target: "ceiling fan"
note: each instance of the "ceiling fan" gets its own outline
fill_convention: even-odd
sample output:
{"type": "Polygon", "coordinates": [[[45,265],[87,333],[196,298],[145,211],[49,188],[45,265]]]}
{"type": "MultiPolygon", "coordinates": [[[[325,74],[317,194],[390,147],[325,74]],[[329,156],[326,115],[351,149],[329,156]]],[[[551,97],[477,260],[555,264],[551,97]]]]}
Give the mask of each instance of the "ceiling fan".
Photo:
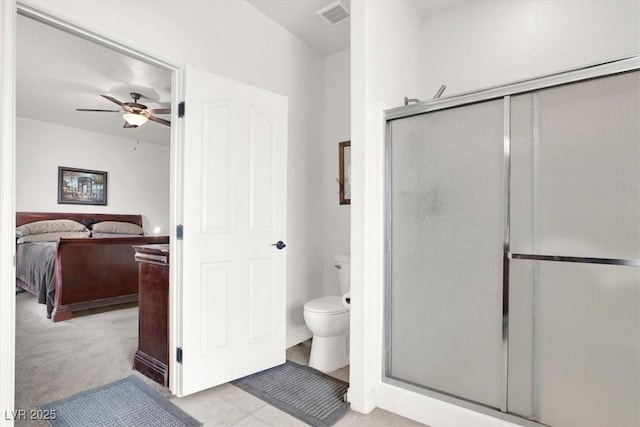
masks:
{"type": "Polygon", "coordinates": [[[125,122],[123,128],[136,128],[147,122],[148,120],[171,127],[171,122],[155,116],[155,114],[170,114],[171,110],[170,108],[156,108],[150,109],[144,105],[137,102],[142,97],[139,93],[131,92],[130,95],[134,102],[123,102],[117,99],[107,95],[100,95],[104,98],[119,105],[121,110],[87,109],[77,108],[76,111],[93,112],[116,112],[121,113],[125,122]]]}

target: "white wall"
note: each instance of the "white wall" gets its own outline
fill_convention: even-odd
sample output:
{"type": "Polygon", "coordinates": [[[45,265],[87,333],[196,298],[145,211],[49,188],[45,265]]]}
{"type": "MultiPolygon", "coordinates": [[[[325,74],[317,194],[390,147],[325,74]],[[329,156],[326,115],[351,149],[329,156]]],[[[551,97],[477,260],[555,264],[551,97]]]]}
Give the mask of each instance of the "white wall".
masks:
{"type": "Polygon", "coordinates": [[[324,295],[339,295],[340,291],[334,257],[338,254],[350,254],[350,205],[339,205],[339,185],[337,181],[339,176],[338,153],[338,146],[339,142],[350,140],[350,101],[350,50],[348,49],[329,56],[324,59],[324,131],[323,172],[324,206],[323,216],[324,224],[323,236],[324,254],[323,260],[324,278],[324,295]]]}
{"type": "Polygon", "coordinates": [[[474,425],[506,425],[510,423],[386,384],[381,383],[382,326],[381,305],[382,275],[381,222],[382,166],[379,151],[382,143],[381,118],[377,113],[379,106],[397,107],[402,96],[420,93],[420,99],[430,99],[441,84],[448,85],[444,96],[608,60],[627,55],[638,55],[640,48],[640,3],[636,1],[623,2],[603,1],[523,1],[514,2],[498,1],[473,1],[419,24],[419,47],[411,36],[415,34],[415,21],[409,18],[409,5],[405,2],[382,1],[352,4],[352,65],[354,72],[352,80],[352,123],[354,190],[354,203],[352,207],[352,292],[351,379],[350,398],[358,410],[369,410],[373,404],[433,426],[474,425]],[[422,63],[417,73],[409,73],[410,65],[401,66],[417,56],[422,63]],[[365,298],[363,310],[358,305],[358,298],[365,298]]]}
{"type": "Polygon", "coordinates": [[[291,346],[310,337],[304,323],[302,305],[323,288],[322,246],[323,220],[322,174],[323,138],[323,58],[310,48],[245,1],[226,0],[214,1],[174,0],[156,1],[151,8],[148,1],[107,0],[103,1],[59,0],[31,1],[27,2],[68,20],[83,22],[124,43],[128,43],[193,66],[202,70],[211,72],[287,96],[289,100],[288,161],[287,314],[287,345],[291,346]]]}
{"type": "Polygon", "coordinates": [[[640,2],[635,0],[590,0],[522,1],[474,1],[424,21],[422,36],[423,41],[424,75],[428,91],[424,98],[429,99],[441,84],[447,85],[444,96],[511,82],[638,54],[640,47],[640,2]]]}
{"type": "Polygon", "coordinates": [[[376,388],[380,383],[382,344],[382,283],[383,232],[382,222],[383,202],[382,164],[383,144],[382,109],[401,105],[405,96],[411,97],[422,92],[421,53],[421,23],[411,3],[403,1],[373,1],[369,2],[352,2],[351,35],[351,76],[352,180],[351,230],[351,287],[350,380],[349,399],[353,410],[368,413],[377,405],[376,388]]]}
{"type": "Polygon", "coordinates": [[[153,227],[160,227],[160,235],[169,235],[169,185],[170,181],[169,166],[170,156],[169,147],[131,139],[119,138],[94,132],[18,117],[16,136],[16,211],[112,213],[142,215],[145,234],[153,234],[153,227]],[[57,204],[57,194],[58,166],[107,171],[107,206],[97,206],[57,204]]]}

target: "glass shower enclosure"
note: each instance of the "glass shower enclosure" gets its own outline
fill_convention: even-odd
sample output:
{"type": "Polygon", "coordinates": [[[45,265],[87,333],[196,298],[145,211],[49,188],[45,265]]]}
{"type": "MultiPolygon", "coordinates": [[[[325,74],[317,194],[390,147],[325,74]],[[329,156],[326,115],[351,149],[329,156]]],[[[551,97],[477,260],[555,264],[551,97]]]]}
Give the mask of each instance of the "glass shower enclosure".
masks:
{"type": "Polygon", "coordinates": [[[442,100],[387,111],[386,165],[385,346],[383,379],[500,417],[555,426],[640,426],[640,70],[639,58],[628,59],[442,100]]]}

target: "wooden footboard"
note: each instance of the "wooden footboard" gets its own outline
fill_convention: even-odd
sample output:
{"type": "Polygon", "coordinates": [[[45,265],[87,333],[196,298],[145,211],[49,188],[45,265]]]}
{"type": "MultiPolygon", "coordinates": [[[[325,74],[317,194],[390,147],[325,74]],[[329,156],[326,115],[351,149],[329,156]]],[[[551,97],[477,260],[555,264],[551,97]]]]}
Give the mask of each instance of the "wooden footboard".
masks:
{"type": "MultiPolygon", "coordinates": [[[[133,245],[156,244],[166,244],[170,239],[166,236],[155,236],[153,237],[128,237],[73,239],[60,239],[57,246],[55,301],[52,316],[54,322],[70,319],[74,311],[128,302],[137,300],[138,290],[138,271],[133,245]]],[[[38,221],[64,219],[71,219],[89,226],[97,222],[110,221],[128,222],[142,226],[142,216],[137,214],[108,214],[51,212],[16,212],[16,226],[38,221]]],[[[33,292],[34,284],[18,283],[23,287],[33,292]]]]}
{"type": "Polygon", "coordinates": [[[166,236],[155,236],[153,237],[127,237],[87,239],[60,239],[57,246],[55,304],[52,316],[54,322],[71,319],[73,311],[128,302],[137,300],[138,288],[138,272],[133,245],[154,244],[166,244],[170,239],[166,236]]]}

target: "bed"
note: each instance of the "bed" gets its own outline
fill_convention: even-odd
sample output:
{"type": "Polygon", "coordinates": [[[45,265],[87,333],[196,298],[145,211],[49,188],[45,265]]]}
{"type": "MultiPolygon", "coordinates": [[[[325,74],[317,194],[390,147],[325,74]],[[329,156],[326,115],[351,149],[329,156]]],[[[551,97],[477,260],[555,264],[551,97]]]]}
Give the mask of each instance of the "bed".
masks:
{"type": "MultiPolygon", "coordinates": [[[[146,236],[123,233],[120,229],[116,232],[95,232],[100,226],[118,224],[142,227],[142,215],[16,212],[17,235],[16,256],[16,285],[37,296],[39,302],[47,305],[47,315],[55,322],[71,319],[75,311],[136,301],[138,297],[138,270],[133,245],[170,243],[168,236],[146,236]],[[66,223],[58,220],[71,220],[87,227],[87,231],[64,232],[57,234],[47,234],[45,241],[32,241],[22,236],[23,230],[35,225],[54,222],[66,223]],[[91,230],[95,236],[90,237],[91,230]]],[[[30,237],[37,237],[34,232],[30,237]]]]}

